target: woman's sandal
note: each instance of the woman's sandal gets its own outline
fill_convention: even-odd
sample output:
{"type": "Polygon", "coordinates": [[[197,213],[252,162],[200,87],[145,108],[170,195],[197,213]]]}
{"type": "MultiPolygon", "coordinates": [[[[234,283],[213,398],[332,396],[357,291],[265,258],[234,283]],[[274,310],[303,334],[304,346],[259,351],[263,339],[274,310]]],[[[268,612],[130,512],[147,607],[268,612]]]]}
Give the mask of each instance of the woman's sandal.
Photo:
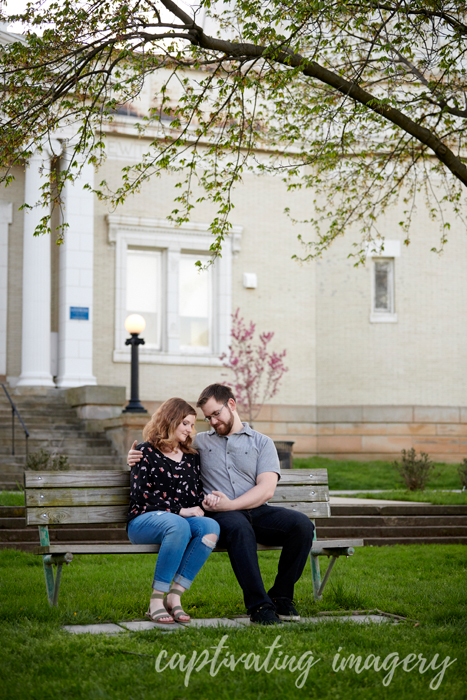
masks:
{"type": "MultiPolygon", "coordinates": [[[[164,599],[164,606],[166,610],[173,618],[175,622],[180,623],[189,623],[191,620],[190,616],[184,611],[181,605],[177,605],[171,608],[168,606],[167,599],[164,599]]],[[[169,590],[168,594],[175,594],[181,597],[182,591],[173,588],[169,590]]]]}
{"type": "Polygon", "coordinates": [[[153,592],[151,596],[151,600],[161,600],[162,606],[151,613],[149,608],[145,615],[147,617],[152,621],[156,623],[163,624],[173,624],[175,620],[165,606],[164,595],[157,593],[157,594],[153,592]]]}

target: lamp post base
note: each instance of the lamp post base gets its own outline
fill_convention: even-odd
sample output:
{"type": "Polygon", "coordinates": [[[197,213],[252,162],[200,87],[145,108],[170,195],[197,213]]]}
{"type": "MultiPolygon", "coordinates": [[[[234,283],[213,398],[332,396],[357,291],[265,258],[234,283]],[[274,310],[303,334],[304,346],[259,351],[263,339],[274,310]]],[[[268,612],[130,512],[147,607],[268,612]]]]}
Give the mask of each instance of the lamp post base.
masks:
{"type": "Polygon", "coordinates": [[[147,414],[148,412],[142,405],[139,401],[140,400],[130,400],[128,404],[125,409],[123,409],[122,413],[145,413],[147,414]]]}

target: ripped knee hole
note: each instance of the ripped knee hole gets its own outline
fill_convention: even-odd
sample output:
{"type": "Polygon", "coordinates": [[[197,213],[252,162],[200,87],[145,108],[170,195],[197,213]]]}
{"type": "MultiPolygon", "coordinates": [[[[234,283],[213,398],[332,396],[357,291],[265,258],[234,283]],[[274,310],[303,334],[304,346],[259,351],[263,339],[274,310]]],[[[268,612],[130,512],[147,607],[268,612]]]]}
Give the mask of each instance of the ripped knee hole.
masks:
{"type": "Polygon", "coordinates": [[[218,539],[216,535],[210,534],[211,535],[207,535],[203,536],[202,541],[205,545],[213,549],[214,549],[217,543],[217,539],[218,539]]]}

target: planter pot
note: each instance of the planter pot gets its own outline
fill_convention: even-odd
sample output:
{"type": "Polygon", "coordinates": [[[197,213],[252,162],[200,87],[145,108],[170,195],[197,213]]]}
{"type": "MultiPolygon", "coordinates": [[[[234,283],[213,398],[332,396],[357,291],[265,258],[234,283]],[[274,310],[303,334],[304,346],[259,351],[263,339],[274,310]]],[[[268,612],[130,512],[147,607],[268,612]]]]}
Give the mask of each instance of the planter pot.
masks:
{"type": "Polygon", "coordinates": [[[278,441],[278,440],[274,442],[278,453],[280,464],[281,469],[293,469],[293,441],[278,441]]]}

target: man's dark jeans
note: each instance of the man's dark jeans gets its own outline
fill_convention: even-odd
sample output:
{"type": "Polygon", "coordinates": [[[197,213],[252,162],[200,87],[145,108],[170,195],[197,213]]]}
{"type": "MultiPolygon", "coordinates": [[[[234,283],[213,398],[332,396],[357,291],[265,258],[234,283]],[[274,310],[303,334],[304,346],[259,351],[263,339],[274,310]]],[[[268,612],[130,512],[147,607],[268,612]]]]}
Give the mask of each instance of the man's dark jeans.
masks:
{"type": "Polygon", "coordinates": [[[270,506],[266,504],[250,510],[230,511],[205,514],[217,521],[221,529],[220,536],[217,546],[227,549],[234,572],[243,591],[245,604],[249,613],[266,604],[273,605],[272,598],[284,597],[292,600],[296,581],[300,578],[312,545],[314,528],[309,518],[302,513],[279,507],[270,506]],[[257,543],[269,546],[282,546],[277,575],[272,588],[266,593],[262,579],[257,556],[257,543]]]}

